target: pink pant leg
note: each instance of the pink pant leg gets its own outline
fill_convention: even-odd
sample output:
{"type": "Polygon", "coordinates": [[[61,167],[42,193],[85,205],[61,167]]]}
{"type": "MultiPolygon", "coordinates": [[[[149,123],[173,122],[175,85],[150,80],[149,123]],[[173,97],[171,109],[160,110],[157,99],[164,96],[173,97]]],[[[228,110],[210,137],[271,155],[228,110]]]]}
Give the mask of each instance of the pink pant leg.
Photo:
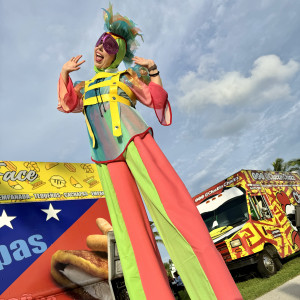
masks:
{"type": "Polygon", "coordinates": [[[135,181],[125,161],[121,162],[111,163],[107,164],[108,168],[122,214],[129,236],[133,249],[139,272],[136,276],[140,276],[144,290],[147,299],[151,300],[162,299],[175,299],[170,289],[166,271],[163,265],[150,225],[140,194],[135,181]]]}
{"type": "Polygon", "coordinates": [[[139,136],[134,141],[136,147],[152,181],[159,195],[164,208],[172,222],[191,246],[201,265],[218,299],[227,300],[238,299],[242,298],[223,259],[215,247],[207,229],[199,213],[194,204],[192,199],[185,186],[169,162],[153,139],[151,135],[147,134],[142,140],[139,136]]]}

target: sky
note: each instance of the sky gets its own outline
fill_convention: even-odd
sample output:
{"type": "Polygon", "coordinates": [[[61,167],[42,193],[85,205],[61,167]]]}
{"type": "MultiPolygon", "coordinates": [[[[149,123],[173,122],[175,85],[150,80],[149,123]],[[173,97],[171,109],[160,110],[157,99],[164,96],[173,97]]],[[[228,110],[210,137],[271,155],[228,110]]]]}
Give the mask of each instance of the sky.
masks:
{"type": "MultiPolygon", "coordinates": [[[[155,60],[158,67],[172,107],[173,123],[170,127],[161,126],[157,120],[154,111],[141,105],[136,106],[153,130],[155,139],[193,196],[242,169],[264,170],[272,167],[272,162],[279,156],[286,161],[300,157],[300,50],[299,32],[300,28],[300,2],[284,0],[239,0],[171,0],[159,1],[125,0],[113,1],[114,11],[132,18],[142,31],[144,40],[135,55],[155,60]]],[[[81,54],[86,61],[80,70],[71,74],[73,81],[90,79],[93,75],[93,49],[96,41],[103,31],[102,8],[108,8],[108,1],[34,0],[0,0],[1,67],[0,72],[1,107],[0,130],[0,159],[16,161],[69,162],[90,162],[90,150],[83,114],[65,114],[57,111],[57,82],[63,64],[73,56],[81,54]]]]}

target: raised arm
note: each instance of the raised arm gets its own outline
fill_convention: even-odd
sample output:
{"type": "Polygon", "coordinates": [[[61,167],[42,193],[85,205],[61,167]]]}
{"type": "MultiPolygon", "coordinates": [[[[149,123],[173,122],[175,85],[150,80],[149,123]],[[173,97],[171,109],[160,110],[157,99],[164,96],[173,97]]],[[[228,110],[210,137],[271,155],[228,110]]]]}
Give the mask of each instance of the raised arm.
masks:
{"type": "Polygon", "coordinates": [[[148,69],[151,82],[155,83],[163,87],[161,78],[157,69],[157,67],[153,60],[135,56],[132,60],[137,64],[142,66],[148,69]]]}
{"type": "Polygon", "coordinates": [[[57,110],[68,113],[71,112],[81,112],[83,107],[81,98],[82,96],[80,91],[83,86],[84,82],[81,83],[73,87],[73,83],[69,75],[71,72],[76,71],[80,69],[80,65],[86,61],[78,62],[83,55],[79,55],[72,58],[64,64],[61,72],[58,84],[58,105],[57,110]]]}
{"type": "Polygon", "coordinates": [[[138,78],[137,74],[133,70],[129,70],[128,78],[130,83],[129,86],[136,96],[139,101],[145,105],[149,107],[154,108],[156,115],[159,121],[162,125],[167,126],[172,123],[172,115],[171,108],[170,104],[168,100],[168,93],[163,89],[162,85],[162,81],[156,66],[153,60],[141,58],[142,57],[134,57],[133,61],[137,64],[148,69],[150,77],[150,81],[149,86],[140,80],[138,78]]]}
{"type": "Polygon", "coordinates": [[[82,57],[82,55],[77,55],[79,56],[73,57],[63,65],[61,73],[62,77],[63,81],[64,79],[65,84],[67,84],[69,75],[71,72],[76,71],[80,69],[80,65],[84,63],[86,61],[84,60],[80,62],[79,61],[82,57]]]}

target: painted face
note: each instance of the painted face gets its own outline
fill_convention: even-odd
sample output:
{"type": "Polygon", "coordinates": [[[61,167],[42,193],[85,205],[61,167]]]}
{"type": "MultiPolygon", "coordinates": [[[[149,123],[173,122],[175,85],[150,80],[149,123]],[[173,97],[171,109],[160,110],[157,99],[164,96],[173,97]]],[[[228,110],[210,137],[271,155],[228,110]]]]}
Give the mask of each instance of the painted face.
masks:
{"type": "Polygon", "coordinates": [[[105,69],[109,67],[115,59],[116,55],[114,54],[108,54],[105,50],[102,43],[95,47],[94,52],[94,65],[99,69],[105,69]]]}

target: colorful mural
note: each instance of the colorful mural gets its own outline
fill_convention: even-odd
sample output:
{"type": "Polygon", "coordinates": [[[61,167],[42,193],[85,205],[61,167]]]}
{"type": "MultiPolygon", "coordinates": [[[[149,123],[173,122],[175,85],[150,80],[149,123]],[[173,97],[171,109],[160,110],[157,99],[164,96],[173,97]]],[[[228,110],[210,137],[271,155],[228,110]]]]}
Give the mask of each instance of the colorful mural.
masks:
{"type": "Polygon", "coordinates": [[[247,258],[259,253],[267,247],[275,247],[279,257],[284,258],[300,250],[300,238],[294,222],[295,218],[295,206],[300,203],[300,179],[299,174],[265,171],[241,170],[228,178],[199,194],[193,198],[196,206],[204,219],[216,246],[222,255],[225,261],[230,265],[242,258],[247,258]],[[227,218],[227,223],[222,220],[227,218]]]}

